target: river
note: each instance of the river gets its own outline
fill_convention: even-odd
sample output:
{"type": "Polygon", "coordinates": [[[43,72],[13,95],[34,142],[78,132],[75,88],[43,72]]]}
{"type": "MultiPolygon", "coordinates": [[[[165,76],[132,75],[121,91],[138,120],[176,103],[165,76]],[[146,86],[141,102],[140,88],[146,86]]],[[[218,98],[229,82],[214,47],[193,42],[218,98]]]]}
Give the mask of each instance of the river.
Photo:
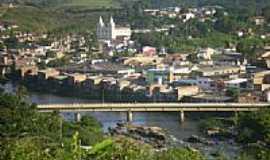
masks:
{"type": "MultiPolygon", "coordinates": [[[[198,127],[200,121],[202,117],[206,117],[213,116],[213,114],[197,113],[190,113],[186,114],[185,121],[184,123],[180,123],[179,113],[173,112],[155,112],[151,113],[147,112],[137,112],[133,114],[133,123],[148,126],[155,126],[160,127],[166,130],[168,134],[172,136],[175,140],[181,141],[184,139],[188,138],[192,135],[197,135],[201,136],[198,127]]],[[[94,102],[89,100],[67,97],[62,97],[54,95],[48,94],[43,94],[31,92],[29,96],[29,101],[38,104],[50,104],[77,103],[81,103],[94,102]]],[[[108,127],[114,127],[117,122],[126,122],[126,113],[116,112],[85,112],[81,115],[89,115],[95,117],[103,126],[104,132],[107,132],[108,127]]],[[[213,146],[204,146],[206,145],[199,146],[195,146],[200,150],[207,155],[217,152],[222,152],[227,155],[233,156],[237,155],[239,151],[239,147],[236,145],[232,145],[227,142],[218,142],[218,144],[213,146]]],[[[3,86],[6,92],[13,93],[15,90],[12,84],[9,83],[3,86]]],[[[63,117],[68,120],[74,119],[74,114],[70,113],[62,113],[63,117]]]]}

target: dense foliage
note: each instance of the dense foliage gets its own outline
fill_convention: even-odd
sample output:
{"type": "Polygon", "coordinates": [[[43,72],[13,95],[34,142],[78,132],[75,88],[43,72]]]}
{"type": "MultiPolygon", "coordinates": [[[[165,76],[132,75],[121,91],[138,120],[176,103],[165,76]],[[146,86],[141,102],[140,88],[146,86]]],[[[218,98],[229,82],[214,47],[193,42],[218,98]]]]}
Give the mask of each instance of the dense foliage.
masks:
{"type": "Polygon", "coordinates": [[[202,160],[203,158],[200,153],[191,151],[186,149],[170,149],[170,150],[158,153],[150,146],[134,140],[122,137],[113,137],[105,139],[99,123],[91,117],[83,117],[80,122],[74,122],[66,121],[57,113],[38,113],[35,105],[32,105],[24,101],[27,92],[24,87],[19,86],[16,93],[17,96],[1,93],[0,98],[0,160],[8,160],[64,160],[95,159],[100,160],[115,159],[120,160],[124,159],[137,160],[160,160],[172,159],[183,160],[202,160]],[[93,146],[88,149],[84,149],[82,146],[93,146]]]}
{"type": "Polygon", "coordinates": [[[270,148],[269,150],[270,142],[270,109],[265,109],[267,110],[262,110],[257,112],[241,114],[239,116],[237,124],[238,134],[238,140],[243,143],[246,144],[246,152],[254,156],[255,159],[264,160],[268,160],[270,157],[270,148]]]}
{"type": "Polygon", "coordinates": [[[0,159],[7,160],[7,159],[12,160],[49,159],[73,159],[75,147],[72,143],[78,143],[78,140],[74,139],[74,136],[77,132],[77,138],[80,139],[80,144],[87,145],[91,145],[95,144],[103,139],[102,131],[99,123],[97,123],[94,119],[87,117],[82,118],[82,121],[77,123],[73,122],[64,121],[62,117],[57,113],[41,113],[37,112],[35,105],[29,104],[23,100],[25,97],[25,90],[21,86],[17,91],[17,96],[8,95],[8,94],[1,93],[0,98],[0,150],[0,159]]]}
{"type": "Polygon", "coordinates": [[[94,158],[98,160],[106,160],[110,159],[123,160],[125,159],[130,160],[204,160],[203,156],[198,152],[189,150],[188,149],[174,148],[161,152],[155,152],[151,147],[151,146],[146,145],[139,142],[121,137],[118,137],[114,139],[108,139],[96,145],[90,153],[88,153],[88,157],[90,158],[94,158]]]}
{"type": "Polygon", "coordinates": [[[240,115],[238,124],[239,134],[239,140],[244,142],[246,143],[250,143],[258,141],[262,141],[270,145],[270,110],[268,109],[258,112],[257,112],[245,114],[240,115]]]}

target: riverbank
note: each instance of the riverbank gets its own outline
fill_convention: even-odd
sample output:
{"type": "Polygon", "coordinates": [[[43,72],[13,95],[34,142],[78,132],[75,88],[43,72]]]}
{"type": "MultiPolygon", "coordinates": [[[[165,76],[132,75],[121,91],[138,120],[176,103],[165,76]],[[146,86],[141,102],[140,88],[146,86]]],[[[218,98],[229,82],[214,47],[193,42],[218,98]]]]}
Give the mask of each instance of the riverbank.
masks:
{"type": "MultiPolygon", "coordinates": [[[[159,127],[163,129],[173,142],[173,146],[184,147],[190,146],[199,150],[206,155],[212,157],[211,154],[216,153],[223,153],[232,157],[236,156],[239,152],[240,147],[234,144],[233,145],[225,141],[220,141],[214,145],[194,144],[189,143],[184,141],[193,135],[196,135],[203,138],[203,134],[199,131],[200,125],[200,121],[209,117],[215,117],[217,116],[222,117],[226,117],[231,116],[230,114],[210,113],[187,113],[186,116],[185,122],[181,124],[179,121],[179,117],[178,113],[158,113],[160,112],[153,113],[149,113],[137,112],[133,114],[133,124],[136,125],[146,126],[153,127],[159,127]]],[[[126,113],[114,113],[110,112],[106,113],[100,112],[85,112],[81,114],[91,116],[97,119],[103,126],[103,130],[106,134],[108,132],[108,128],[112,128],[116,127],[117,123],[122,122],[126,122],[126,113]]],[[[62,103],[66,103],[87,102],[88,100],[71,97],[67,97],[57,96],[50,94],[43,94],[30,91],[29,98],[31,102],[39,104],[62,103]]],[[[63,117],[68,120],[74,120],[73,113],[62,113],[63,117]]],[[[5,87],[10,91],[14,91],[15,87],[9,82],[5,87]]],[[[209,139],[212,141],[214,139],[209,139]]]]}

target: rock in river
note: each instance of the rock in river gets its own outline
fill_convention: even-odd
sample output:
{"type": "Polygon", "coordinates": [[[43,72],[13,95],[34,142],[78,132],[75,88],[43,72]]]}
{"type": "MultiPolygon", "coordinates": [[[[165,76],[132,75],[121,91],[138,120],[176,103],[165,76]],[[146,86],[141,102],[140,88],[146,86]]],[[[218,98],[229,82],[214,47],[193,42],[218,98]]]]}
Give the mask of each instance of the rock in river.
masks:
{"type": "Polygon", "coordinates": [[[112,135],[122,135],[133,138],[134,139],[142,141],[151,145],[156,148],[162,148],[166,147],[167,139],[167,137],[163,129],[158,127],[149,127],[137,125],[135,125],[127,123],[118,123],[116,127],[114,128],[109,128],[109,133],[112,135]]]}

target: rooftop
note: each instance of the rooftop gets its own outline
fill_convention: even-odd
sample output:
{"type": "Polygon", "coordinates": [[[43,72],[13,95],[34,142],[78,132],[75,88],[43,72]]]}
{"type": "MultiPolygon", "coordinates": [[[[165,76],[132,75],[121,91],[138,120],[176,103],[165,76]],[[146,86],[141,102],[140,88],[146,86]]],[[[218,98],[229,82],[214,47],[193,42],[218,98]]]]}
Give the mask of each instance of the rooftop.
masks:
{"type": "Polygon", "coordinates": [[[239,79],[230,80],[225,82],[225,83],[236,84],[240,83],[247,82],[247,79],[243,78],[237,78],[239,79]]]}

